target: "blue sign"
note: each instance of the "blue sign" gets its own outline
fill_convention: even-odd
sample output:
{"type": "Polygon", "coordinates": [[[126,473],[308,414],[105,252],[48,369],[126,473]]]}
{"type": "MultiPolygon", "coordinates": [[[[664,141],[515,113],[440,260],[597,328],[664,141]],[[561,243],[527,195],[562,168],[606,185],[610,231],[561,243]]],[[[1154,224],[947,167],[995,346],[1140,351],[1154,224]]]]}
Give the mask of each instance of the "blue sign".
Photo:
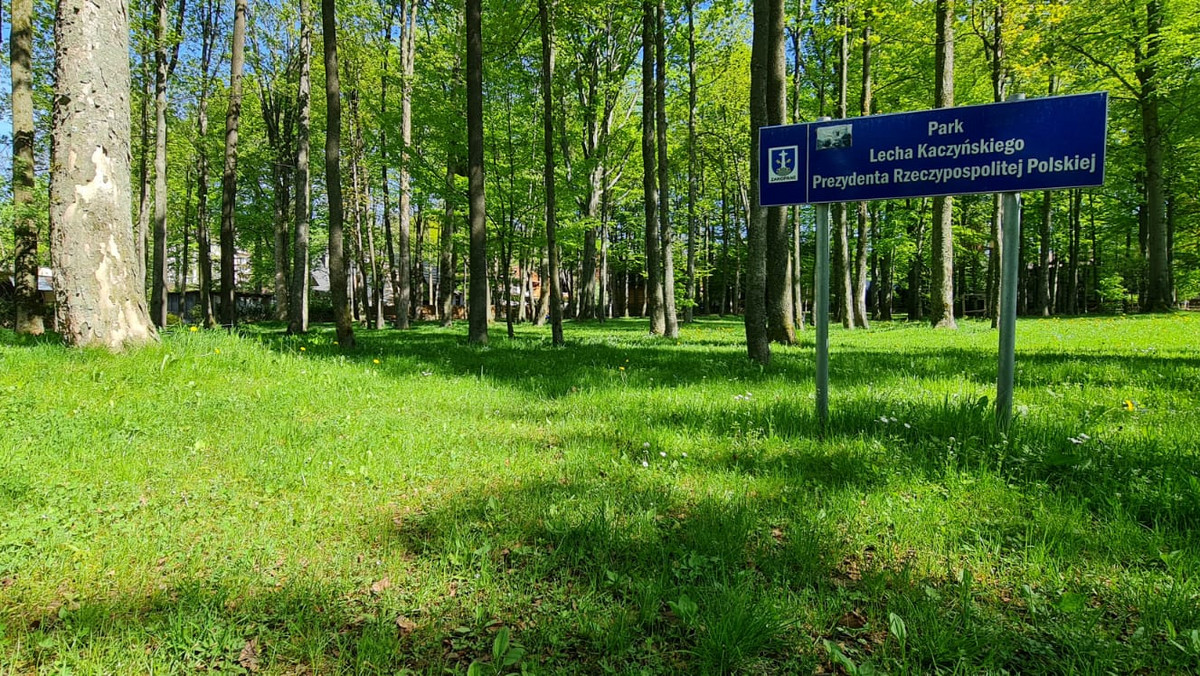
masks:
{"type": "Polygon", "coordinates": [[[1032,191],[1103,185],[1107,116],[1107,93],[1094,93],[825,121],[760,129],[760,203],[765,206],[874,200],[959,194],[1032,191]]]}

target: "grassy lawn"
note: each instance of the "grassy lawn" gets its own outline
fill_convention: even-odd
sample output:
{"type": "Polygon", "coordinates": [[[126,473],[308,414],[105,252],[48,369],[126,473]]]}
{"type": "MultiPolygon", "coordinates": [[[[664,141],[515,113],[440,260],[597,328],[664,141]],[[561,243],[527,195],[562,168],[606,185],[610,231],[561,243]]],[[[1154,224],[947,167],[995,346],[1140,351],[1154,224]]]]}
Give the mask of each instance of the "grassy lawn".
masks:
{"type": "Polygon", "coordinates": [[[832,335],[832,426],[824,439],[814,429],[812,331],[764,371],[746,362],[739,321],[700,320],[676,342],[648,338],[642,320],[567,326],[568,348],[551,349],[548,330],[521,326],[514,342],[495,324],[489,348],[467,347],[464,330],[360,331],[357,351],[340,355],[327,326],[302,339],[286,337],[279,326],[247,327],[239,338],[220,332],[172,332],[157,346],[124,358],[0,334],[0,676],[30,673],[465,673],[473,661],[488,662],[485,673],[980,673],[1190,673],[1200,666],[1200,315],[1157,318],[1028,320],[1018,327],[1017,420],[1009,438],[992,431],[996,334],[975,321],[950,334],[903,323],[832,335]],[[509,671],[494,670],[493,645],[510,634],[509,671]]]}

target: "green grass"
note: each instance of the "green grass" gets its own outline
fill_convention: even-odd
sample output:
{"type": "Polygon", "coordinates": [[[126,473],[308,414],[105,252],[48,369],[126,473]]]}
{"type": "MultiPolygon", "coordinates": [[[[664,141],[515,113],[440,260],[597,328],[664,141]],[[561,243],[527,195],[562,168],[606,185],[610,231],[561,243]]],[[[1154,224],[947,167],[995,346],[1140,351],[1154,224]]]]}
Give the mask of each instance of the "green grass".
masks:
{"type": "Polygon", "coordinates": [[[534,673],[797,673],[854,668],[892,673],[1189,673],[1200,664],[1200,317],[1025,320],[1019,326],[1017,418],[1009,438],[993,431],[996,333],[973,321],[952,334],[903,323],[832,335],[832,423],[824,439],[815,430],[811,332],[763,371],[745,360],[738,321],[700,320],[675,341],[648,338],[640,320],[567,326],[568,347],[551,349],[547,330],[521,326],[513,342],[496,326],[489,348],[466,346],[462,330],[360,331],[357,351],[339,354],[326,326],[303,338],[285,337],[278,326],[248,327],[240,338],[220,332],[172,332],[158,346],[127,356],[73,350],[0,332],[0,674],[221,672],[298,673],[465,673],[473,661],[490,662],[502,627],[525,652],[513,669],[534,673]]]}

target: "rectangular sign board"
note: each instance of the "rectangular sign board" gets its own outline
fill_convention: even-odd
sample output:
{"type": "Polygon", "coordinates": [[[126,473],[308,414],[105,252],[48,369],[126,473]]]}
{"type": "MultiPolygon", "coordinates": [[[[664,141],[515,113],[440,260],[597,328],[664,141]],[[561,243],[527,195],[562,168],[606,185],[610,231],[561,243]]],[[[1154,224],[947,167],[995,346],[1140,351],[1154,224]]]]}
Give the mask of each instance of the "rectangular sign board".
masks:
{"type": "Polygon", "coordinates": [[[760,128],[760,203],[765,206],[876,200],[961,194],[1029,191],[1098,186],[1103,184],[1107,117],[1107,93],[1062,96],[760,128]]]}

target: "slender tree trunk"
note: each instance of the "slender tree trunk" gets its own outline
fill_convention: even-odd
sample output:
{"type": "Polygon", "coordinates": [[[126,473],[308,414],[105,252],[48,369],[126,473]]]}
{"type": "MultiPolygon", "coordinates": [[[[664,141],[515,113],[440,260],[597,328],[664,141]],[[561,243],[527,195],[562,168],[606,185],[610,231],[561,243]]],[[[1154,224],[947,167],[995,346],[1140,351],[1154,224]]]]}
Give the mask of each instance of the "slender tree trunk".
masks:
{"type": "MultiPolygon", "coordinates": [[[[849,242],[848,207],[846,203],[836,203],[831,207],[835,231],[835,239],[833,253],[833,278],[836,286],[833,290],[833,296],[836,300],[836,311],[845,329],[855,328],[853,301],[854,297],[849,242]]],[[[838,16],[840,36],[838,67],[838,94],[837,117],[843,119],[848,116],[849,28],[847,15],[843,9],[838,16]]]]}
{"type": "Polygon", "coordinates": [[[545,211],[548,263],[547,277],[542,280],[543,286],[549,289],[549,307],[553,345],[558,346],[564,343],[562,324],[562,296],[559,284],[559,258],[556,235],[556,198],[553,99],[553,84],[555,61],[555,51],[550,0],[538,0],[542,53],[541,84],[543,108],[543,175],[546,202],[545,211]]]}
{"type": "Polygon", "coordinates": [[[415,55],[416,14],[420,3],[416,0],[406,0],[404,13],[402,17],[403,31],[401,38],[401,156],[399,181],[398,254],[397,265],[401,271],[398,286],[396,305],[397,311],[396,328],[408,329],[412,297],[410,269],[410,234],[412,189],[410,168],[412,140],[412,95],[415,55]]]}
{"type": "Polygon", "coordinates": [[[646,280],[646,296],[647,312],[650,318],[650,332],[654,335],[664,335],[667,329],[666,324],[662,271],[658,189],[656,169],[656,146],[655,125],[656,105],[655,62],[656,6],[653,0],[642,0],[642,144],[643,166],[643,195],[645,218],[646,280]]]}
{"type": "Polygon", "coordinates": [[[1174,304],[1171,280],[1169,243],[1165,215],[1165,198],[1163,168],[1163,136],[1159,116],[1161,94],[1159,88],[1158,64],[1161,47],[1164,6],[1163,0],[1145,0],[1146,22],[1145,58],[1139,60],[1136,71],[1140,86],[1139,100],[1143,135],[1147,225],[1147,244],[1149,264],[1148,289],[1144,309],[1151,312],[1169,311],[1174,304]]]}
{"type": "Polygon", "coordinates": [[[326,84],[327,125],[325,149],[325,165],[329,215],[329,262],[330,284],[338,344],[343,349],[353,348],[355,344],[350,308],[343,235],[344,207],[341,180],[341,94],[338,59],[335,0],[321,0],[326,84]]]}
{"type": "Polygon", "coordinates": [[[686,6],[688,21],[688,172],[688,217],[687,276],[685,292],[686,304],[684,322],[691,323],[694,318],[694,307],[697,303],[696,257],[697,219],[696,215],[697,191],[696,121],[697,101],[696,48],[695,40],[694,13],[695,0],[687,0],[686,6]]]}
{"type": "Polygon", "coordinates": [[[1050,269],[1052,260],[1051,241],[1052,217],[1052,191],[1043,191],[1043,196],[1039,234],[1039,251],[1037,305],[1037,312],[1043,316],[1050,316],[1052,308],[1051,299],[1051,273],[1050,269]]]}
{"type": "Polygon", "coordinates": [[[665,37],[666,11],[665,0],[658,0],[656,15],[655,42],[655,96],[659,201],[658,213],[661,242],[663,310],[665,324],[664,337],[677,338],[679,334],[675,297],[673,248],[674,233],[670,217],[670,179],[667,137],[666,94],[666,55],[665,37]]]}
{"type": "MultiPolygon", "coordinates": [[[[990,231],[990,244],[991,250],[988,260],[986,313],[991,322],[991,328],[997,329],[999,325],[999,311],[1001,294],[1000,273],[1003,250],[1003,238],[1002,234],[1003,220],[1003,202],[1002,195],[998,193],[993,196],[993,207],[990,231]]],[[[1005,15],[1004,3],[997,2],[993,10],[992,37],[990,41],[984,39],[985,51],[990,51],[991,59],[991,73],[994,102],[1002,102],[1006,96],[1005,57],[1006,44],[1004,31],[1005,15]]]]}
{"type": "Polygon", "coordinates": [[[157,338],[147,312],[145,294],[138,275],[131,207],[128,17],[124,4],[118,0],[103,2],[62,0],[58,3],[55,26],[56,60],[52,142],[50,201],[51,246],[60,329],[68,343],[78,346],[100,346],[116,351],[153,341],[157,338]]]}
{"type": "Polygon", "coordinates": [[[311,173],[309,160],[311,116],[311,37],[312,31],[311,0],[300,0],[300,14],[301,30],[299,48],[299,80],[297,101],[298,119],[298,130],[296,143],[295,200],[294,212],[295,224],[293,236],[293,267],[290,292],[288,333],[297,334],[306,333],[308,329],[309,267],[309,234],[311,207],[311,173]]]}
{"type": "Polygon", "coordinates": [[[443,327],[451,327],[453,322],[453,298],[456,274],[456,266],[454,260],[453,231],[454,221],[454,203],[452,198],[455,186],[454,160],[452,156],[448,161],[447,170],[447,194],[444,200],[445,209],[440,238],[438,289],[438,300],[440,318],[443,327]]]}
{"type": "Polygon", "coordinates": [[[148,51],[148,42],[143,40],[143,47],[140,56],[141,65],[140,138],[139,175],[140,196],[135,237],[137,273],[141,285],[145,288],[147,275],[147,246],[151,213],[152,181],[149,169],[150,145],[150,121],[149,102],[151,98],[151,78],[149,70],[150,57],[148,51]]]}
{"type": "MultiPolygon", "coordinates": [[[[748,230],[747,288],[744,318],[749,359],[764,365],[769,364],[771,358],[766,299],[768,266],[768,225],[767,210],[758,204],[760,174],[758,161],[751,161],[750,166],[749,198],[752,202],[749,209],[748,230]]],[[[769,123],[769,88],[772,82],[771,63],[773,56],[772,29],[773,3],[780,0],[754,0],[750,92],[750,110],[751,158],[757,158],[759,153],[759,129],[769,123]]]]}
{"type": "Polygon", "coordinates": [[[481,0],[466,0],[466,24],[467,50],[466,78],[467,90],[468,164],[470,245],[469,342],[486,345],[488,339],[488,294],[486,239],[486,226],[483,139],[482,29],[481,0]]]}
{"type": "Polygon", "coordinates": [[[12,162],[13,177],[14,271],[16,298],[16,329],[18,333],[41,335],[45,330],[41,297],[38,287],[38,230],[34,197],[35,174],[34,155],[34,111],[32,77],[33,15],[33,0],[13,0],[12,7],[10,42],[12,96],[13,157],[12,162]]]}
{"type": "MultiPolygon", "coordinates": [[[[951,197],[935,197],[933,206],[932,245],[933,262],[932,269],[930,321],[935,328],[957,329],[954,315],[953,262],[953,202],[951,197]]],[[[941,108],[954,106],[954,0],[936,0],[937,32],[935,63],[935,107],[941,108]]]]}
{"type": "Polygon", "coordinates": [[[237,183],[237,149],[242,93],[242,77],[245,58],[244,53],[246,22],[247,0],[236,0],[232,47],[230,85],[226,122],[224,171],[222,181],[222,207],[220,237],[221,263],[221,323],[230,328],[236,323],[235,230],[237,183]]]}
{"type": "MultiPolygon", "coordinates": [[[[868,268],[869,214],[867,202],[859,202],[857,206],[857,236],[855,258],[854,295],[853,311],[855,324],[862,328],[868,328],[867,295],[868,268]]],[[[861,115],[866,116],[871,114],[872,98],[871,57],[871,34],[870,25],[872,18],[871,9],[864,9],[862,33],[862,68],[861,115]]]]}

